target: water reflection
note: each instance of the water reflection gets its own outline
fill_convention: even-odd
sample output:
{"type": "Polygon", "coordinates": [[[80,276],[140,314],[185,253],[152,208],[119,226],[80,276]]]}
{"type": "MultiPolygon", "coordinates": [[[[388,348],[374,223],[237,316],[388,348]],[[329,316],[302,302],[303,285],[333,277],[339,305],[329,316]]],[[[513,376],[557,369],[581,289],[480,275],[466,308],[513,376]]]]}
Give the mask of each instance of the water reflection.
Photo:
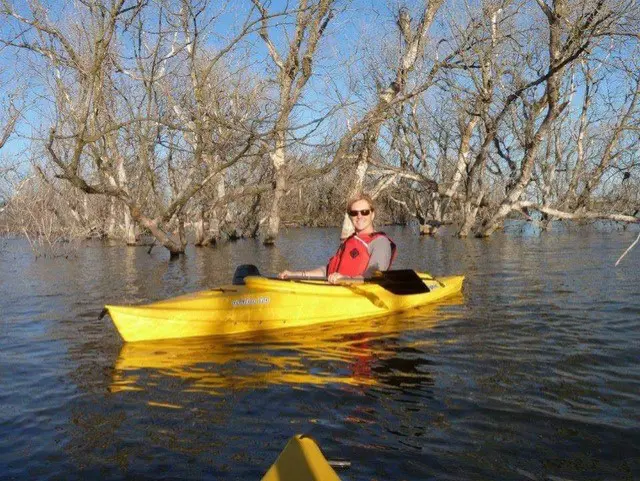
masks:
{"type": "MultiPolygon", "coordinates": [[[[404,339],[402,351],[398,352],[392,344],[400,335],[432,329],[436,324],[455,317],[456,311],[448,308],[462,304],[463,296],[457,296],[440,303],[380,319],[351,321],[231,337],[197,338],[150,342],[124,343],[115,365],[110,391],[153,391],[162,379],[179,379],[184,392],[206,392],[219,395],[226,390],[265,388],[271,385],[302,385],[321,386],[328,385],[371,386],[378,384],[381,377],[386,383],[415,384],[417,375],[428,376],[424,362],[413,358],[411,340],[404,339]]],[[[424,345],[424,334],[415,342],[424,345]]]]}
{"type": "Polygon", "coordinates": [[[307,432],[318,440],[327,455],[355,461],[343,479],[486,479],[510,481],[518,479],[640,479],[640,393],[640,326],[640,276],[638,247],[615,269],[612,264],[637,236],[637,231],[609,233],[577,226],[535,237],[511,229],[490,239],[457,239],[445,232],[434,238],[420,238],[393,226],[385,229],[402,248],[395,266],[416,268],[437,274],[466,273],[464,303],[387,322],[351,323],[271,333],[267,336],[207,339],[123,346],[110,320],[95,321],[101,306],[107,302],[145,303],[228,283],[237,264],[254,263],[267,275],[285,268],[321,265],[335,250],[338,229],[293,229],[285,232],[274,250],[265,248],[257,241],[243,241],[210,249],[189,249],[185,261],[170,264],[163,249],[110,247],[92,243],[68,259],[34,258],[27,243],[18,240],[0,253],[0,403],[5,407],[0,425],[0,478],[54,480],[114,479],[177,479],[186,480],[259,479],[294,432],[307,432]]]}
{"type": "Polygon", "coordinates": [[[127,288],[127,292],[128,296],[135,298],[140,295],[139,285],[136,281],[136,277],[138,273],[136,262],[139,256],[137,254],[136,249],[127,249],[123,251],[122,266],[122,273],[124,284],[127,288]]]}

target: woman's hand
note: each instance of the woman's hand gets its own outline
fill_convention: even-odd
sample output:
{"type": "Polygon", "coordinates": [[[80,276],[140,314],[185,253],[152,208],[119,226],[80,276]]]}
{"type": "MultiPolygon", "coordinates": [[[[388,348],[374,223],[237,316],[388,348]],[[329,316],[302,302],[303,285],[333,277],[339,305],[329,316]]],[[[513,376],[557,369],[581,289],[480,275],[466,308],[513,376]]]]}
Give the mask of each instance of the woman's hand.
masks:
{"type": "Polygon", "coordinates": [[[338,284],[341,280],[348,279],[349,277],[336,272],[331,274],[330,274],[327,279],[329,283],[334,284],[338,284]]]}
{"type": "Polygon", "coordinates": [[[294,275],[295,273],[295,272],[287,270],[284,270],[278,274],[278,278],[281,279],[286,279],[289,277],[294,275]]]}

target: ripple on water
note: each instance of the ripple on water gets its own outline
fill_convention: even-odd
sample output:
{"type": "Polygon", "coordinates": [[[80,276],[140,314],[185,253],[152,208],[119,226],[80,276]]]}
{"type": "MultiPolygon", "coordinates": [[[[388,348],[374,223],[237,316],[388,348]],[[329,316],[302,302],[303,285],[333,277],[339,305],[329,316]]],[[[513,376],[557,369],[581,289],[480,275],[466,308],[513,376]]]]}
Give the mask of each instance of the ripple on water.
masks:
{"type": "Polygon", "coordinates": [[[611,269],[611,259],[635,238],[634,233],[570,232],[519,235],[512,231],[489,240],[454,239],[447,236],[419,240],[404,230],[389,227],[390,234],[403,248],[397,264],[440,273],[468,272],[463,300],[435,311],[398,318],[281,332],[265,337],[212,338],[123,346],[108,318],[96,320],[105,302],[150,300],[218,285],[229,280],[237,263],[253,262],[267,274],[299,264],[301,268],[322,264],[333,249],[334,230],[288,230],[275,250],[249,240],[212,249],[191,249],[182,261],[170,264],[161,249],[100,247],[80,251],[71,259],[35,259],[19,246],[10,262],[0,261],[0,321],[3,325],[0,340],[0,471],[6,479],[259,479],[293,433],[306,432],[317,440],[328,457],[350,459],[353,466],[342,475],[344,479],[626,480],[640,478],[640,380],[639,269],[611,269]]]}

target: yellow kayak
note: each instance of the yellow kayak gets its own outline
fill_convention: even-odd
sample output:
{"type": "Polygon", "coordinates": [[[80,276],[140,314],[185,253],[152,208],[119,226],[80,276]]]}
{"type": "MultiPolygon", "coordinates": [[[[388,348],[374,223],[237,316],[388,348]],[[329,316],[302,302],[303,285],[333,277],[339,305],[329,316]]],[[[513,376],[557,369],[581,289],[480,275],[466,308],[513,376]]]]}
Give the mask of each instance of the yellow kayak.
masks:
{"type": "Polygon", "coordinates": [[[295,435],[287,444],[275,462],[263,477],[261,481],[340,481],[340,479],[323,455],[318,446],[311,438],[303,435],[295,435]]]}
{"type": "MultiPolygon", "coordinates": [[[[459,309],[447,309],[464,304],[462,295],[458,294],[441,301],[404,312],[370,319],[360,319],[271,331],[267,333],[247,333],[237,335],[223,343],[217,337],[196,337],[158,341],[123,343],[113,369],[110,392],[149,390],[157,380],[155,374],[177,379],[192,392],[220,393],[230,389],[237,391],[264,388],[271,385],[310,386],[346,385],[357,387],[378,385],[379,380],[375,374],[365,367],[372,361],[382,360],[397,354],[384,342],[375,342],[407,332],[419,333],[432,329],[440,323],[450,321],[462,315],[459,309]],[[212,367],[233,365],[237,363],[246,363],[256,367],[252,369],[229,370],[212,367]],[[337,371],[333,369],[317,369],[318,365],[327,366],[340,362],[345,367],[337,371]],[[269,349],[255,349],[256,343],[265,344],[269,349]],[[155,372],[153,376],[141,376],[142,371],[155,372]]],[[[426,341],[422,334],[403,339],[407,348],[423,348],[426,341]]]]}
{"type": "Polygon", "coordinates": [[[333,285],[321,280],[284,280],[253,276],[245,277],[243,285],[229,285],[140,306],[122,306],[110,305],[104,306],[124,341],[129,342],[201,336],[226,335],[250,332],[257,332],[353,319],[374,318],[423,306],[461,292],[464,276],[454,276],[435,279],[427,274],[417,274],[420,283],[425,284],[424,292],[413,294],[398,294],[393,284],[369,282],[345,285],[333,285]]]}

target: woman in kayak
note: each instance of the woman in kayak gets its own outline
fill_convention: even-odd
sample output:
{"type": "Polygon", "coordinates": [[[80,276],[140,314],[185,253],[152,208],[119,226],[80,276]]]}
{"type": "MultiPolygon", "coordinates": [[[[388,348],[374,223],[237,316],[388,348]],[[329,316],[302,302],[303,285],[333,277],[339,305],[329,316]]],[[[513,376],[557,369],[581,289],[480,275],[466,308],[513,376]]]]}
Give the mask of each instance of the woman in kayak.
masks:
{"type": "Polygon", "coordinates": [[[388,270],[396,255],[396,247],[392,240],[383,232],[376,232],[373,225],[375,210],[372,199],[366,195],[359,195],[347,203],[347,212],[354,229],[354,233],[343,241],[334,256],[330,258],[327,265],[307,271],[290,271],[286,270],[280,273],[278,277],[282,279],[293,277],[309,278],[314,277],[327,277],[328,281],[334,284],[346,279],[361,279],[372,276],[376,271],[384,271],[388,270]]]}

